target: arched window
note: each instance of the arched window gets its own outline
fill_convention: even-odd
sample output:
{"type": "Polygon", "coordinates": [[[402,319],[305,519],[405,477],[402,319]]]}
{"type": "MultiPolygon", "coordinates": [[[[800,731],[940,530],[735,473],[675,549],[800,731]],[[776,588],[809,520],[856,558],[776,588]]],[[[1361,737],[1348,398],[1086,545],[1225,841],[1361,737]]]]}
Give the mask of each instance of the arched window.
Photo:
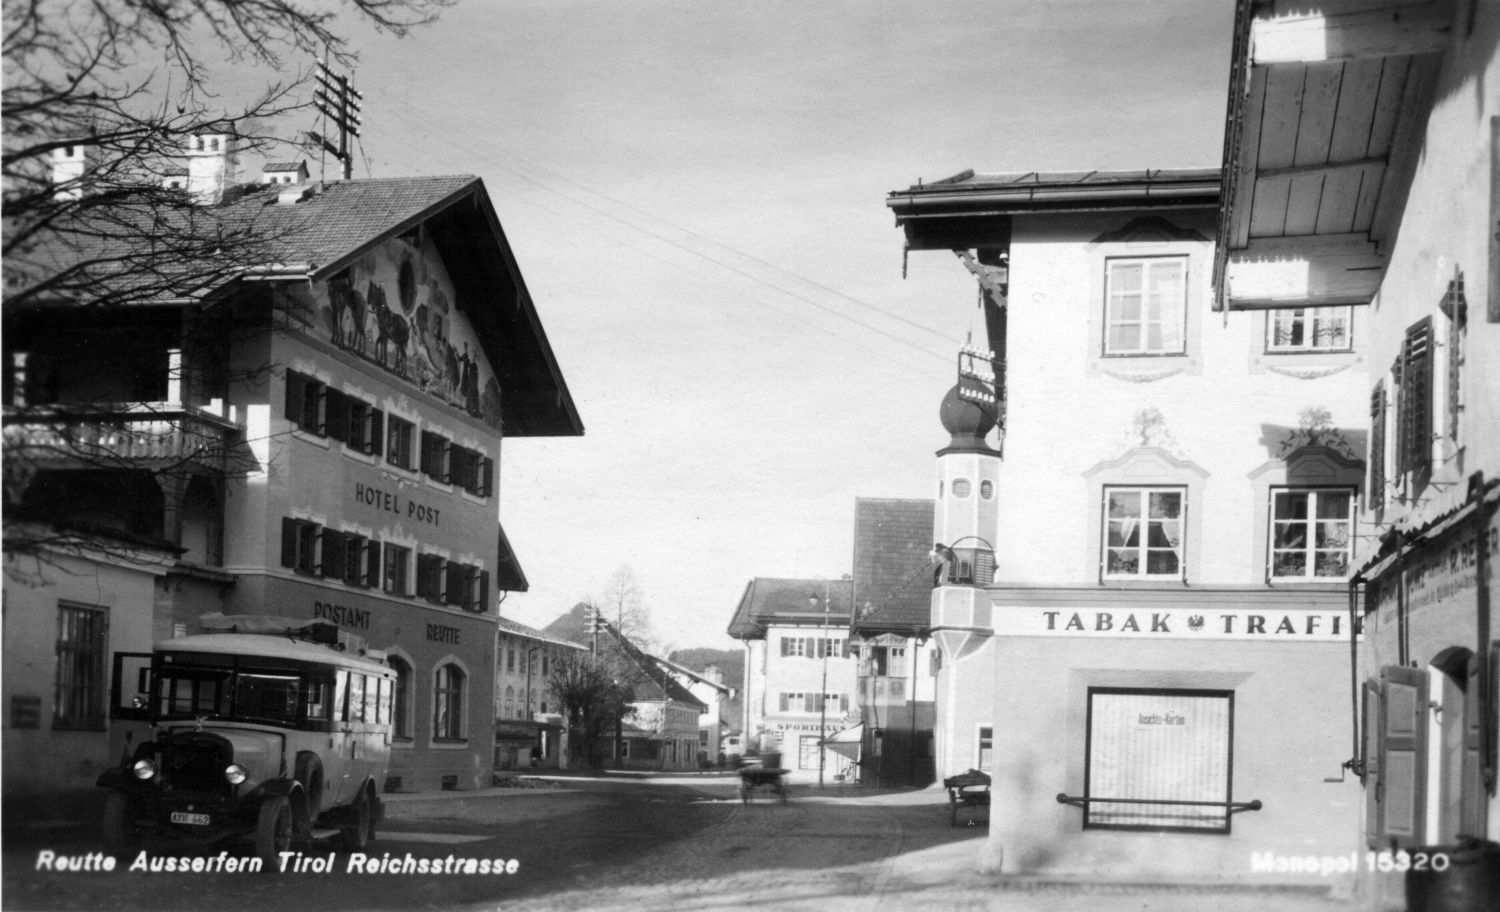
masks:
{"type": "Polygon", "coordinates": [[[393,737],[403,739],[412,739],[412,715],[411,708],[413,667],[401,657],[392,655],[388,657],[388,665],[395,673],[394,707],[393,716],[393,737]]]}
{"type": "Polygon", "coordinates": [[[433,736],[435,740],[462,740],[464,736],[463,716],[465,675],[462,669],[455,663],[442,664],[436,669],[434,683],[433,736]]]}

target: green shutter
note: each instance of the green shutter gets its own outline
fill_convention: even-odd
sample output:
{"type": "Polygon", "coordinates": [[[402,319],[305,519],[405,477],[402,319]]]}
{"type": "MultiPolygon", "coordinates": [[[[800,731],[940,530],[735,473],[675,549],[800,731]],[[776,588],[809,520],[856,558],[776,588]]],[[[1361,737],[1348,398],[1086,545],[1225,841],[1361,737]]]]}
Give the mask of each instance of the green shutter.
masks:
{"type": "Polygon", "coordinates": [[[1382,739],[1377,802],[1379,806],[1380,836],[1382,843],[1407,848],[1423,845],[1425,835],[1427,710],[1428,706],[1428,675],[1426,670],[1391,666],[1382,669],[1381,728],[1382,739]]]}

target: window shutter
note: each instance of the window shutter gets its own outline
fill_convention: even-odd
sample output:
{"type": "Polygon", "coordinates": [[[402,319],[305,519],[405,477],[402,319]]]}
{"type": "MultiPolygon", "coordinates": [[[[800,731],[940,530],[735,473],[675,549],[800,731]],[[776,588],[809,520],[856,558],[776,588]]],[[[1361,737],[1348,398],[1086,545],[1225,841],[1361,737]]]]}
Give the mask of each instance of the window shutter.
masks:
{"type": "MultiPolygon", "coordinates": [[[[790,652],[790,638],[786,637],[780,637],[780,654],[783,658],[789,656],[790,652]]],[[[781,708],[785,709],[785,705],[781,708]]]]}
{"type": "Polygon", "coordinates": [[[465,596],[464,585],[466,575],[464,566],[456,562],[449,561],[446,565],[445,598],[447,604],[457,606],[463,605],[465,596]]]}
{"type": "Polygon", "coordinates": [[[1378,510],[1384,505],[1385,496],[1386,402],[1384,382],[1376,384],[1371,396],[1370,413],[1371,427],[1369,455],[1369,484],[1368,496],[1371,506],[1378,510]]]}
{"type": "Polygon", "coordinates": [[[1469,657],[1464,703],[1464,719],[1461,767],[1461,822],[1459,835],[1483,840],[1486,830],[1485,808],[1489,798],[1483,780],[1483,759],[1484,731],[1482,678],[1480,672],[1484,654],[1476,653],[1469,657]]]}
{"type": "Polygon", "coordinates": [[[295,425],[301,425],[303,395],[306,378],[298,372],[287,370],[285,374],[285,397],[284,410],[286,419],[295,425]]]}
{"type": "Polygon", "coordinates": [[[1376,799],[1380,813],[1380,841],[1404,848],[1419,846],[1424,841],[1428,688],[1428,676],[1426,670],[1387,665],[1382,671],[1380,772],[1376,799]]]}
{"type": "Polygon", "coordinates": [[[1365,793],[1365,831],[1367,846],[1373,850],[1381,846],[1380,821],[1380,798],[1382,794],[1380,761],[1382,740],[1381,723],[1381,689],[1379,680],[1373,677],[1366,680],[1362,689],[1362,727],[1363,781],[1365,793]]]}
{"type": "Polygon", "coordinates": [[[349,433],[349,402],[347,397],[338,389],[328,388],[324,392],[325,402],[323,430],[329,436],[342,442],[357,443],[358,438],[349,433]]]}
{"type": "Polygon", "coordinates": [[[340,579],[344,578],[345,554],[345,534],[339,531],[331,529],[325,529],[323,533],[322,562],[322,572],[325,577],[340,579]]]}
{"type": "Polygon", "coordinates": [[[379,588],[381,584],[382,564],[382,550],[380,541],[371,540],[366,543],[366,568],[364,585],[371,588],[379,588]]]}
{"type": "Polygon", "coordinates": [[[296,566],[297,550],[297,520],[283,517],[282,522],[281,565],[285,567],[292,567],[296,566]]]}
{"type": "Polygon", "coordinates": [[[324,558],[321,545],[323,541],[324,530],[322,526],[309,523],[307,527],[312,539],[313,566],[310,568],[310,572],[316,575],[321,575],[324,558]]]}
{"type": "MultiPolygon", "coordinates": [[[[488,612],[490,605],[490,598],[489,594],[490,584],[490,573],[487,571],[481,571],[479,578],[479,603],[474,609],[481,613],[488,612]]],[[[545,654],[542,659],[543,663],[543,675],[547,674],[546,669],[547,660],[545,654]]]]}
{"type": "Polygon", "coordinates": [[[485,457],[481,461],[481,470],[480,489],[478,493],[481,496],[489,496],[493,491],[494,462],[491,458],[485,457]]]}
{"type": "Polygon", "coordinates": [[[787,712],[789,708],[789,701],[788,694],[784,693],[779,693],[779,711],[783,712],[787,712]]]}
{"type": "Polygon", "coordinates": [[[1399,444],[1402,459],[1401,472],[1418,471],[1428,468],[1433,430],[1432,397],[1432,381],[1431,318],[1427,317],[1415,324],[1407,330],[1400,359],[1400,397],[1398,403],[1398,418],[1401,434],[1399,444]]]}
{"type": "Polygon", "coordinates": [[[367,452],[376,456],[381,456],[384,438],[384,416],[381,410],[371,408],[369,412],[369,422],[370,422],[367,452]]]}

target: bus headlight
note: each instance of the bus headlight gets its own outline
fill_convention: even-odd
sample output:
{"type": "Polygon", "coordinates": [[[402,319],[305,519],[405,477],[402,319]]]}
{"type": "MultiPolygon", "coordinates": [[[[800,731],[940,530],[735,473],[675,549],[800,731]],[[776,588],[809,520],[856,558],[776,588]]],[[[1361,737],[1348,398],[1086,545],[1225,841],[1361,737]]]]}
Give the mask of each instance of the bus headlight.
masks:
{"type": "Polygon", "coordinates": [[[134,763],[132,769],[133,774],[139,779],[144,780],[152,778],[156,773],[156,767],[154,762],[148,758],[142,758],[134,763]]]}
{"type": "Polygon", "coordinates": [[[225,770],[225,776],[228,782],[233,785],[238,785],[243,783],[249,777],[247,772],[240,764],[230,764],[225,770]]]}

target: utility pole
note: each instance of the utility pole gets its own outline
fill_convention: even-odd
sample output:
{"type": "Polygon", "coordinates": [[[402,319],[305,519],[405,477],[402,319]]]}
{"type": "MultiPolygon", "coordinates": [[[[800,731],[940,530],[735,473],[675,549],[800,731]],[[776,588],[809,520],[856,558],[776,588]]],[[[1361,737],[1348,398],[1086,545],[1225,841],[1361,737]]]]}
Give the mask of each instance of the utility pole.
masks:
{"type": "Polygon", "coordinates": [[[338,140],[336,145],[317,132],[308,131],[308,135],[341,163],[341,175],[344,180],[352,179],[352,151],[349,138],[359,136],[359,112],[362,95],[353,88],[348,77],[334,74],[323,61],[319,59],[317,78],[320,87],[315,93],[315,107],[338,128],[338,140]]]}

